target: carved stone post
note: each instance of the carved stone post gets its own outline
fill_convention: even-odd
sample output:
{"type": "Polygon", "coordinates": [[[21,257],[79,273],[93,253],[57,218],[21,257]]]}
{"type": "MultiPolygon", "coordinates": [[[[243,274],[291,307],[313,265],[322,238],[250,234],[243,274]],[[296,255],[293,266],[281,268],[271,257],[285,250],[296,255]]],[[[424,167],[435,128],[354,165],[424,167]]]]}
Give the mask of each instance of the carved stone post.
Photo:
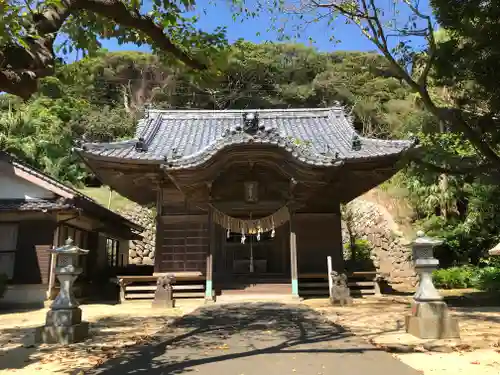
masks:
{"type": "Polygon", "coordinates": [[[59,281],[60,285],[60,290],[52,305],[46,316],[46,322],[45,326],[37,328],[35,338],[37,342],[67,344],[83,341],[88,335],[88,322],[82,322],[82,312],[78,305],[73,293],[73,284],[76,279],[82,270],[79,266],[79,257],[86,254],[90,251],[81,249],[73,245],[73,240],[68,238],[65,245],[59,248],[50,251],[57,254],[57,262],[55,270],[55,274],[59,281]]]}
{"type": "Polygon", "coordinates": [[[443,243],[441,240],[433,239],[425,236],[423,232],[419,231],[416,239],[412,244],[416,272],[420,275],[418,288],[413,298],[411,315],[406,316],[406,332],[420,338],[427,339],[458,338],[459,332],[458,321],[450,315],[447,306],[442,297],[436,289],[432,280],[432,272],[439,266],[439,261],[433,257],[433,248],[443,243]]]}
{"type": "Polygon", "coordinates": [[[175,281],[175,277],[172,275],[166,275],[158,278],[157,283],[157,287],[152,305],[152,307],[157,308],[171,308],[175,307],[175,302],[173,296],[173,287],[172,285],[175,281]]]}
{"type": "Polygon", "coordinates": [[[330,294],[330,301],[332,305],[337,303],[343,306],[352,304],[352,299],[350,295],[350,290],[348,286],[348,277],[344,274],[340,274],[336,271],[332,271],[329,275],[331,287],[330,294]]]}

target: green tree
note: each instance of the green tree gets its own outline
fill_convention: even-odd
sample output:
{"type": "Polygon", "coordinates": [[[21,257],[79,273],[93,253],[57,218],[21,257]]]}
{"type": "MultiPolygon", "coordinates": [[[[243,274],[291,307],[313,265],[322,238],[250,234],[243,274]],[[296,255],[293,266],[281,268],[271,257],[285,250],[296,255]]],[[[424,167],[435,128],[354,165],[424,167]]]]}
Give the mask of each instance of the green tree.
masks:
{"type": "Polygon", "coordinates": [[[195,6],[195,0],[154,1],[146,4],[141,0],[30,0],[0,0],[0,13],[2,17],[0,21],[0,90],[27,99],[36,91],[38,80],[54,74],[57,63],[56,49],[60,48],[63,53],[76,50],[91,54],[100,48],[99,38],[116,38],[119,43],[151,44],[155,51],[163,52],[188,66],[203,69],[209,65],[211,56],[225,45],[225,29],[219,26],[212,34],[196,29],[196,17],[186,17],[185,12],[195,6]],[[59,46],[54,45],[59,34],[65,41],[59,46]],[[150,11],[146,12],[145,8],[150,5],[150,11]]]}
{"type": "MultiPolygon", "coordinates": [[[[424,108],[436,118],[446,131],[452,131],[471,143],[477,153],[470,158],[458,158],[451,160],[445,165],[434,165],[435,169],[445,171],[480,175],[485,174],[499,178],[500,166],[499,144],[496,136],[498,125],[492,114],[468,111],[458,102],[444,103],[436,100],[429,83],[430,74],[434,72],[438,50],[435,34],[435,26],[431,15],[424,12],[417,0],[394,0],[394,9],[388,9],[386,0],[351,0],[329,1],[309,0],[298,3],[289,0],[265,1],[233,0],[239,15],[250,18],[257,12],[267,11],[273,13],[278,21],[282,19],[281,15],[286,14],[288,25],[293,25],[294,32],[306,32],[305,28],[312,22],[326,22],[330,25],[334,36],[336,22],[340,17],[347,23],[357,26],[361,34],[371,41],[385,59],[394,75],[413,91],[424,108]],[[423,40],[423,45],[415,39],[423,40]]],[[[484,28],[475,29],[476,19],[472,17],[468,23],[470,32],[483,32],[483,42],[489,36],[484,28]]],[[[288,29],[282,24],[275,24],[274,28],[279,32],[286,34],[288,29]]],[[[463,2],[449,0],[449,4],[456,4],[456,8],[450,7],[445,11],[454,12],[463,2]]],[[[474,2],[479,9],[482,5],[478,1],[474,2]]],[[[454,22],[460,22],[460,17],[455,17],[454,22]]],[[[487,2],[493,7],[493,2],[487,2]]],[[[494,43],[495,38],[489,40],[494,43]]]]}
{"type": "MultiPolygon", "coordinates": [[[[496,41],[500,36],[500,25],[498,21],[500,17],[500,9],[497,3],[493,1],[467,0],[463,1],[453,0],[431,0],[437,20],[443,28],[443,35],[436,54],[435,75],[440,85],[450,87],[455,101],[467,109],[495,117],[500,113],[500,89],[496,83],[500,78],[500,47],[496,41]]],[[[485,117],[485,122],[480,125],[488,132],[499,131],[498,124],[491,117],[488,121],[485,117]]],[[[497,134],[493,134],[498,138],[497,134]]]]}

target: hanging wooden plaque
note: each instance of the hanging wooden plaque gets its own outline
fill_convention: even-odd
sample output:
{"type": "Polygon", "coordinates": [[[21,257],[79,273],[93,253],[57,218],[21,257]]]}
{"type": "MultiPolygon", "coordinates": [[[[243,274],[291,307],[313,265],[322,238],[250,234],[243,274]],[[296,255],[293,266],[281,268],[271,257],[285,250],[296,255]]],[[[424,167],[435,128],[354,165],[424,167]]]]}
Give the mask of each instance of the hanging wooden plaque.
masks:
{"type": "Polygon", "coordinates": [[[254,203],[258,201],[258,182],[254,181],[248,181],[244,183],[245,189],[245,201],[249,203],[254,203]]]}

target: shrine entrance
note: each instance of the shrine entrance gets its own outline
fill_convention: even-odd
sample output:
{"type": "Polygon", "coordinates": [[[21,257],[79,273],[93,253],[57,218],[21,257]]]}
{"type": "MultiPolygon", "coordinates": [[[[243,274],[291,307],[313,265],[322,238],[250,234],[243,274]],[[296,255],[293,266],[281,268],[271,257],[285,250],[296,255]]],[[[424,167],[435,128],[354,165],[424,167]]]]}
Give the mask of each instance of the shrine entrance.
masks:
{"type": "Polygon", "coordinates": [[[248,162],[237,163],[233,161],[231,165],[226,166],[212,183],[211,190],[210,215],[215,236],[213,247],[213,278],[215,290],[246,290],[250,287],[265,284],[270,292],[275,289],[268,284],[283,284],[287,289],[286,293],[290,293],[291,283],[290,239],[290,220],[289,195],[290,177],[283,174],[276,165],[255,162],[250,166],[248,162]]]}
{"type": "Polygon", "coordinates": [[[287,217],[279,219],[279,214],[276,220],[281,225],[274,228],[268,228],[264,225],[260,224],[259,219],[246,220],[240,218],[226,216],[219,216],[226,223],[223,228],[215,219],[214,225],[218,227],[217,238],[214,255],[214,283],[215,289],[226,293],[231,290],[236,291],[243,291],[256,290],[259,286],[265,286],[268,293],[278,292],[276,288],[285,288],[284,293],[290,293],[290,262],[289,227],[287,222],[283,222],[287,217]],[[242,227],[247,229],[238,230],[234,227],[242,227]],[[232,221],[233,225],[228,223],[232,221]]]}
{"type": "Polygon", "coordinates": [[[283,256],[285,254],[280,247],[280,240],[269,233],[263,233],[258,240],[257,236],[251,234],[246,236],[246,241],[242,243],[242,237],[241,233],[230,233],[230,236],[226,239],[225,250],[226,269],[231,271],[232,275],[257,276],[263,276],[272,274],[279,275],[285,274],[285,260],[283,256]]]}

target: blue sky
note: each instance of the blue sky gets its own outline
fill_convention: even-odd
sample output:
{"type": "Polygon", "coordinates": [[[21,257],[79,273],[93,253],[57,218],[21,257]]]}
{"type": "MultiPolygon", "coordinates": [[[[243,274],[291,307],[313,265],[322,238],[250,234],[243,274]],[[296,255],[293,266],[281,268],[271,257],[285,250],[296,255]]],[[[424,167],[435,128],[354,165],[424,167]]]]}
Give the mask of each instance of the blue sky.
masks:
{"type": "MultiPolygon", "coordinates": [[[[195,12],[201,18],[198,27],[206,31],[212,30],[216,27],[222,25],[227,26],[227,36],[231,42],[241,38],[258,43],[277,39],[276,32],[266,32],[270,25],[270,15],[265,13],[256,18],[242,22],[233,20],[231,11],[225,0],[215,0],[217,5],[212,4],[211,0],[198,0],[195,12]]],[[[344,24],[343,20],[337,20],[333,28],[322,22],[310,25],[302,36],[294,41],[310,45],[309,36],[314,39],[313,45],[321,51],[348,50],[367,51],[376,51],[375,46],[361,34],[356,26],[344,24]],[[337,39],[337,44],[329,40],[332,35],[337,39]]],[[[103,47],[111,51],[132,50],[149,51],[148,46],[139,47],[128,44],[120,46],[115,40],[102,40],[103,47]]],[[[392,0],[376,0],[390,18],[394,17],[394,12],[391,7],[392,0]]],[[[420,0],[420,9],[429,13],[428,0],[420,0]]],[[[398,18],[407,20],[408,13],[401,12],[398,18]]]]}

